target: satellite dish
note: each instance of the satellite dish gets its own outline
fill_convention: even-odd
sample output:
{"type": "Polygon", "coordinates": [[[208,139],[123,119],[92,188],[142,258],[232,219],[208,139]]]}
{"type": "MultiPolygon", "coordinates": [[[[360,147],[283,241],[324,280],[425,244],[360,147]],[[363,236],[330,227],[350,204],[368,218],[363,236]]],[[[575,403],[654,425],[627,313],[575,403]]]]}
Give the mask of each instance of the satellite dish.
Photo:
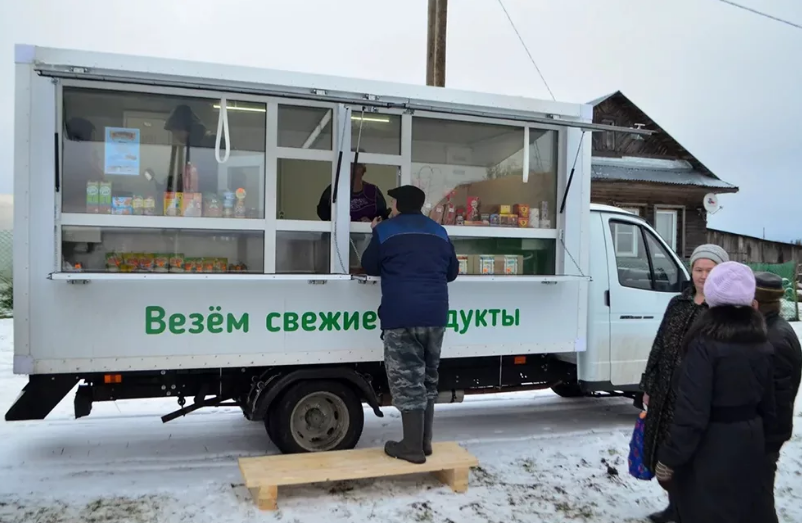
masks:
{"type": "Polygon", "coordinates": [[[710,214],[714,214],[721,209],[717,195],[713,193],[709,193],[704,196],[703,205],[706,212],[710,214]]]}

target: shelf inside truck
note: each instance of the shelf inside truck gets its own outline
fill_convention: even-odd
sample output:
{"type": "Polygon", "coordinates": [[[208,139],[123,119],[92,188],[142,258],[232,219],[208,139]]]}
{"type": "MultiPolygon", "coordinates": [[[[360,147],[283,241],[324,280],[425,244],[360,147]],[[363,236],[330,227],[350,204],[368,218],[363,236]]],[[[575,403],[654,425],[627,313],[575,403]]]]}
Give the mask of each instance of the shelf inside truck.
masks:
{"type": "Polygon", "coordinates": [[[315,282],[322,281],[348,281],[352,279],[351,275],[337,274],[253,274],[231,273],[214,273],[210,274],[202,273],[102,273],[76,272],[61,272],[49,274],[48,279],[62,281],[138,281],[147,280],[170,281],[195,280],[216,281],[307,281],[315,282]]]}
{"type": "MultiPolygon", "coordinates": [[[[539,275],[535,276],[529,275],[459,275],[455,282],[469,282],[473,283],[478,282],[483,283],[490,282],[522,283],[526,282],[550,284],[554,283],[578,281],[590,281],[590,277],[586,276],[572,275],[554,275],[550,276],[544,275],[539,275]]],[[[354,275],[353,280],[365,283],[380,281],[380,277],[361,275],[354,275]]]]}

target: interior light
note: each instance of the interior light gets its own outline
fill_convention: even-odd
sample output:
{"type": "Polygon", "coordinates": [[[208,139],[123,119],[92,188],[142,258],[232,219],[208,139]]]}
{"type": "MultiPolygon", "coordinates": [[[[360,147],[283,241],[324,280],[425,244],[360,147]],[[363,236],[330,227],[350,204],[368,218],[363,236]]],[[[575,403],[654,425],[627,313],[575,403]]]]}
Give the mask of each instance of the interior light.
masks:
{"type": "Polygon", "coordinates": [[[360,120],[368,122],[390,123],[390,117],[375,117],[367,116],[363,117],[355,115],[352,115],[351,118],[353,120],[360,120]]]}
{"type": "MultiPolygon", "coordinates": [[[[227,105],[227,111],[233,111],[252,112],[265,113],[267,108],[261,107],[255,107],[232,105],[227,105]]],[[[219,110],[221,108],[219,104],[214,104],[213,107],[214,109],[219,110]]]]}

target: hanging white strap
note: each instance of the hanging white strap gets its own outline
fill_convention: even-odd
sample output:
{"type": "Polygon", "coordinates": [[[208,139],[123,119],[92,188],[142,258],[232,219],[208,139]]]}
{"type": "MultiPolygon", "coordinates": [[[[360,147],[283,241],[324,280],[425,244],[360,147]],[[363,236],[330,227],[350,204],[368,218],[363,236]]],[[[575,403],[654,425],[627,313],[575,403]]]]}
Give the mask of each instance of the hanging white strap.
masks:
{"type": "Polygon", "coordinates": [[[530,127],[524,127],[524,143],[523,156],[522,160],[523,166],[522,178],[523,183],[527,183],[529,179],[530,163],[530,127]]]}
{"type": "Polygon", "coordinates": [[[215,146],[215,157],[217,162],[221,164],[226,162],[229,158],[230,154],[230,143],[229,126],[227,110],[227,101],[224,96],[220,101],[220,113],[218,117],[218,122],[215,146]],[[224,134],[225,140],[225,154],[222,160],[220,154],[221,144],[221,139],[224,134]]]}

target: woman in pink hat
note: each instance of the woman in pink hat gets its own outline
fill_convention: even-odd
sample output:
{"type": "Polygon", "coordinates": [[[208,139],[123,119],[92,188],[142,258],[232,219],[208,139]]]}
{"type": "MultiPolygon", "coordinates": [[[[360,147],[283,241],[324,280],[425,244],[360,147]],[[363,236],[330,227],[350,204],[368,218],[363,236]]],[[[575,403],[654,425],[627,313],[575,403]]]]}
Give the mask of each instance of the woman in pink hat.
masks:
{"type": "Polygon", "coordinates": [[[764,453],[764,428],[775,414],[771,359],[772,349],[767,340],[766,328],[762,315],[755,310],[755,278],[751,269],[739,263],[727,262],[714,267],[704,285],[705,300],[710,307],[691,328],[685,340],[683,363],[675,378],[676,402],[668,439],[658,450],[657,479],[673,495],[680,523],[759,523],[754,511],[761,479],[759,472],[764,453]]]}

